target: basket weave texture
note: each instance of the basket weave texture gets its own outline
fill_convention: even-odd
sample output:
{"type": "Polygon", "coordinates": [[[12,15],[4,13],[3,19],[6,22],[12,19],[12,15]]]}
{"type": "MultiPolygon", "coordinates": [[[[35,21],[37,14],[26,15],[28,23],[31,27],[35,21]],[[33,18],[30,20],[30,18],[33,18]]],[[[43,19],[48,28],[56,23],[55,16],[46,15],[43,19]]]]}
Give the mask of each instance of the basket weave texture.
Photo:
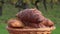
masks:
{"type": "Polygon", "coordinates": [[[39,28],[27,29],[16,29],[8,27],[7,28],[9,32],[9,34],[51,34],[51,32],[50,28],[39,28]]]}

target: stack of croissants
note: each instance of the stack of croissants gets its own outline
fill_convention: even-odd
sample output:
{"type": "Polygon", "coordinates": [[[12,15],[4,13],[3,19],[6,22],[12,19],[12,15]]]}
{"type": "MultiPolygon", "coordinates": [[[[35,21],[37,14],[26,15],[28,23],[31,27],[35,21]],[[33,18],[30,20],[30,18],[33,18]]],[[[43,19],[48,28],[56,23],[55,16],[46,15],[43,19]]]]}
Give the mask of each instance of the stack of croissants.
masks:
{"type": "Polygon", "coordinates": [[[41,12],[42,11],[40,11],[36,9],[25,9],[21,11],[16,14],[16,18],[11,18],[13,19],[8,20],[8,27],[17,28],[44,28],[48,27],[49,28],[54,27],[54,23],[50,20],[47,18],[45,18],[41,12]]]}

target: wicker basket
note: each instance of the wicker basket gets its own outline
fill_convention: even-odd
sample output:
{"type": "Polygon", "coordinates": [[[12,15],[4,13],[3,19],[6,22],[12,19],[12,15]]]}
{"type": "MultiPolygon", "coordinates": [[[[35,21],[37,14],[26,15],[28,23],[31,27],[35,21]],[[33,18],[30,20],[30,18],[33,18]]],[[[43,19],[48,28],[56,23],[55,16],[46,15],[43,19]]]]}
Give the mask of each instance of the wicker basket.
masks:
{"type": "Polygon", "coordinates": [[[7,26],[7,30],[9,31],[9,34],[51,34],[51,30],[52,31],[50,28],[40,28],[28,29],[16,29],[8,27],[7,26]]]}

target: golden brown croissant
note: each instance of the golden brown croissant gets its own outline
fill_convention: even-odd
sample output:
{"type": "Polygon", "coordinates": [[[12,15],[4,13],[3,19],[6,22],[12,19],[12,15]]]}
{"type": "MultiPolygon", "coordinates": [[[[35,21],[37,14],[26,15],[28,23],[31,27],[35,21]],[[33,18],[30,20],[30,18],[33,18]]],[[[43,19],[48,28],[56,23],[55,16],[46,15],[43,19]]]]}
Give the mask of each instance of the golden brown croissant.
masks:
{"type": "Polygon", "coordinates": [[[44,17],[40,11],[36,9],[27,9],[23,10],[16,14],[18,15],[16,15],[18,19],[19,18],[26,26],[37,28],[42,27],[52,27],[54,25],[53,22],[48,19],[44,17]]]}
{"type": "Polygon", "coordinates": [[[17,19],[10,19],[8,22],[8,26],[11,27],[24,27],[23,23],[19,20],[17,19]]]}

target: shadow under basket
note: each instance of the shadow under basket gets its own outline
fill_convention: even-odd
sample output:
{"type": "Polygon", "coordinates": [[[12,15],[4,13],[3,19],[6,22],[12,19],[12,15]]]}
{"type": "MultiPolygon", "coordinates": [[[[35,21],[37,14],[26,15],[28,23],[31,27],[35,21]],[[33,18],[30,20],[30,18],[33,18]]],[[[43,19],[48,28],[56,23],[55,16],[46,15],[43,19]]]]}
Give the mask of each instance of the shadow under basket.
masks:
{"type": "Polygon", "coordinates": [[[38,28],[26,29],[16,29],[8,27],[7,28],[8,32],[9,30],[9,34],[51,34],[52,30],[49,28],[38,28]]]}

